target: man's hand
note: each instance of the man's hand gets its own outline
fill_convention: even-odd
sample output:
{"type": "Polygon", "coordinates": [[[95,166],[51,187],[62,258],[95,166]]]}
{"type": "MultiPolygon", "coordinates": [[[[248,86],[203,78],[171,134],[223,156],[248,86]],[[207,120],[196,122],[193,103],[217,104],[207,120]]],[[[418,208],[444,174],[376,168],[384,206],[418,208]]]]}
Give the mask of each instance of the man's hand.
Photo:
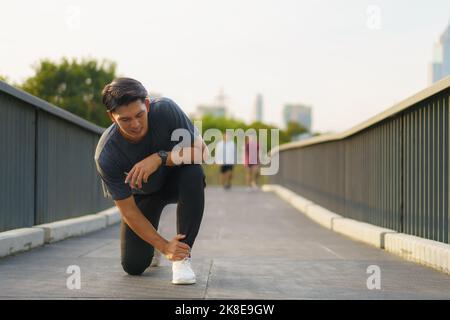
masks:
{"type": "Polygon", "coordinates": [[[148,177],[158,169],[162,162],[162,160],[158,154],[155,153],[137,163],[134,166],[127,175],[126,180],[125,178],[125,183],[129,183],[131,188],[142,188],[142,181],[146,182],[148,181],[148,177]]]}
{"type": "Polygon", "coordinates": [[[189,256],[190,251],[190,247],[186,244],[179,241],[180,240],[186,237],[184,235],[179,234],[176,236],[170,241],[166,244],[163,251],[162,252],[166,257],[168,260],[173,261],[183,260],[185,258],[189,256]]]}

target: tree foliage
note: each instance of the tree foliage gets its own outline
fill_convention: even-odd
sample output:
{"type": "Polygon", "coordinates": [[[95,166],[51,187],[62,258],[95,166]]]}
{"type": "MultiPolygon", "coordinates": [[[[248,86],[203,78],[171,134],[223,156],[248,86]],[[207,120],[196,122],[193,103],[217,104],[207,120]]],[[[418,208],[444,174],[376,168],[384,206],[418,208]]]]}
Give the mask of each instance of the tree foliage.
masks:
{"type": "Polygon", "coordinates": [[[111,122],[102,103],[101,92],[106,83],[110,83],[116,76],[116,64],[107,60],[99,61],[92,59],[80,59],[82,60],[62,58],[60,62],[54,62],[48,59],[41,59],[34,67],[35,75],[25,80],[21,87],[25,91],[79,116],[100,126],[105,127],[109,126],[111,122]]]}

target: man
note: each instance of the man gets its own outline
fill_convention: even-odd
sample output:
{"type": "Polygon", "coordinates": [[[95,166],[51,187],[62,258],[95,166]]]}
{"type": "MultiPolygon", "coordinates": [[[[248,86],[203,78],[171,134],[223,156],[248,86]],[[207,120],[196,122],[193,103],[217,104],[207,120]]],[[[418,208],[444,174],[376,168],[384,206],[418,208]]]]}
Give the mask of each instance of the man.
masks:
{"type": "Polygon", "coordinates": [[[236,162],[236,149],[234,141],[228,138],[228,134],[224,133],[223,136],[223,140],[218,142],[216,149],[216,163],[221,165],[220,168],[220,177],[221,183],[226,191],[231,188],[232,176],[233,166],[236,162]]]}
{"type": "Polygon", "coordinates": [[[173,274],[172,284],[192,284],[196,282],[195,274],[192,269],[190,252],[200,227],[204,208],[204,189],[206,185],[205,178],[201,165],[193,162],[200,154],[200,163],[206,146],[191,122],[177,104],[168,98],[149,99],[147,91],[140,82],[129,78],[118,78],[103,88],[102,99],[113,124],[105,130],[98,143],[95,155],[96,166],[101,178],[105,196],[112,198],[122,215],[121,234],[121,261],[124,271],[131,275],[140,275],[151,263],[155,248],[171,261],[173,274]],[[157,233],[161,212],[168,203],[177,203],[177,235],[169,241],[157,233]],[[172,139],[172,134],[177,128],[187,132],[188,140],[172,139]]]}
{"type": "Polygon", "coordinates": [[[252,134],[252,135],[246,137],[244,149],[244,165],[246,169],[246,176],[247,190],[258,189],[257,183],[257,179],[259,175],[259,168],[260,164],[259,153],[260,145],[259,147],[258,139],[256,135],[252,134]]]}

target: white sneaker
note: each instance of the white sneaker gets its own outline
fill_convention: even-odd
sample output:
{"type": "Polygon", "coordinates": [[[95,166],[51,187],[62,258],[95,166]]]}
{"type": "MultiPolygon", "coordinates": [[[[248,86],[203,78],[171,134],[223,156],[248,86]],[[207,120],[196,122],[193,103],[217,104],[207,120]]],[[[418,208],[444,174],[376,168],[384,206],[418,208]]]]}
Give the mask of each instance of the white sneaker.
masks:
{"type": "Polygon", "coordinates": [[[173,276],[172,283],[175,284],[192,284],[196,283],[196,277],[191,267],[191,258],[185,258],[184,260],[176,261],[173,262],[172,266],[173,276]]]}
{"type": "Polygon", "coordinates": [[[155,249],[154,250],[154,255],[150,265],[150,267],[156,267],[160,266],[161,254],[159,250],[155,249]]]}

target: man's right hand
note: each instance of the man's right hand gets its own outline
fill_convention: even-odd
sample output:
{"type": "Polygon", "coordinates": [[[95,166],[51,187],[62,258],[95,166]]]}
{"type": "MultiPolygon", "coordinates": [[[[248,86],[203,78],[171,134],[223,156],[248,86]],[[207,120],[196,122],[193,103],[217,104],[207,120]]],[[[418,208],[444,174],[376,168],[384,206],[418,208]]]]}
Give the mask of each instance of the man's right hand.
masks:
{"type": "Polygon", "coordinates": [[[176,236],[166,244],[162,253],[165,255],[168,260],[173,261],[177,261],[182,260],[187,257],[188,257],[190,253],[190,249],[189,245],[179,241],[180,240],[186,237],[183,235],[179,234],[176,236]]]}

